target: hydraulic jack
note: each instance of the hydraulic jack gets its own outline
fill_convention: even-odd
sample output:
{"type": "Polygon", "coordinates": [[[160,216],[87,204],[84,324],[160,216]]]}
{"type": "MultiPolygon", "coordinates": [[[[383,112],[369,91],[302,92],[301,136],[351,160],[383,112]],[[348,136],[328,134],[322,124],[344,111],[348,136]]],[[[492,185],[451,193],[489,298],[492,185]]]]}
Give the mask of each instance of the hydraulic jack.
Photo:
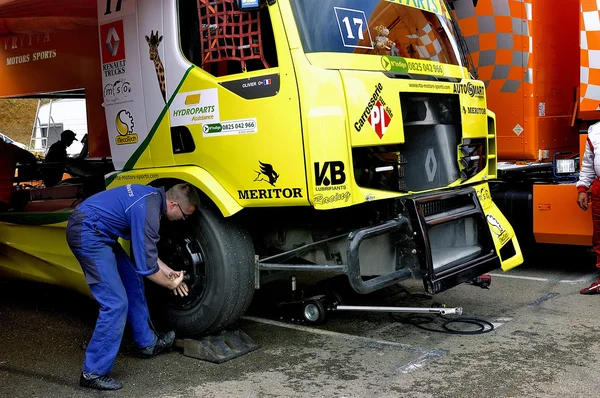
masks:
{"type": "Polygon", "coordinates": [[[335,292],[325,295],[318,295],[307,298],[296,299],[296,278],[292,276],[292,300],[288,302],[279,303],[280,314],[282,318],[287,318],[293,321],[305,322],[311,324],[316,325],[324,323],[327,318],[327,312],[342,311],[378,312],[401,313],[433,314],[446,315],[462,315],[463,311],[461,307],[450,308],[442,307],[400,307],[343,305],[343,301],[341,296],[335,292]]]}

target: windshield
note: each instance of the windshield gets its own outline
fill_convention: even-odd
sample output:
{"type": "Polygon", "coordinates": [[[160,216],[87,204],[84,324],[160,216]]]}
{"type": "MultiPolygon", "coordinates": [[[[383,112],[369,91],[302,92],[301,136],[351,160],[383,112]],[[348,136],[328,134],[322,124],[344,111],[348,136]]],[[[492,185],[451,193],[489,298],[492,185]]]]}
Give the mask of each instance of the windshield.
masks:
{"type": "Polygon", "coordinates": [[[456,38],[444,0],[410,1],[411,6],[399,4],[404,0],[292,0],[292,6],[302,40],[305,53],[322,52],[331,52],[396,56],[435,61],[450,64],[459,65],[458,48],[456,38]]]}

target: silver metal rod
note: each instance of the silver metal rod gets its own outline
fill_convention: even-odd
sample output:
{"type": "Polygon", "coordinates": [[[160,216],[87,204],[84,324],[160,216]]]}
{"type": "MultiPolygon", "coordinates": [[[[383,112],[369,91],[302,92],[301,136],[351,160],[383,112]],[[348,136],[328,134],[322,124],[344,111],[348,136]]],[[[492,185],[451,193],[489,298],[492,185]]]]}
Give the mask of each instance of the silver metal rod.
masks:
{"type": "Polygon", "coordinates": [[[332,241],[348,237],[348,233],[343,234],[325,239],[307,244],[295,249],[294,249],[265,258],[260,259],[261,263],[267,262],[273,260],[277,258],[283,257],[294,254],[299,253],[314,246],[315,246],[332,241]]]}
{"type": "Polygon", "coordinates": [[[378,312],[387,312],[410,313],[418,313],[448,315],[453,314],[458,315],[462,315],[463,310],[462,307],[450,308],[432,308],[410,307],[390,307],[368,306],[357,306],[339,305],[333,309],[335,310],[342,311],[355,311],[378,312]]]}
{"type": "Polygon", "coordinates": [[[333,265],[330,266],[326,265],[297,264],[271,264],[259,263],[259,270],[271,270],[292,271],[296,271],[300,272],[305,271],[321,271],[342,273],[345,272],[346,268],[345,266],[333,265]]]}

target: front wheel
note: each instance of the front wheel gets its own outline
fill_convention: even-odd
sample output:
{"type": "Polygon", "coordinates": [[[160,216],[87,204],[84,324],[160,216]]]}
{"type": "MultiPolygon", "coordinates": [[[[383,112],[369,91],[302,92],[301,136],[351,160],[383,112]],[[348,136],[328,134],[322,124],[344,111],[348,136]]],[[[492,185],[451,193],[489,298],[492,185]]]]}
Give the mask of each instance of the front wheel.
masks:
{"type": "Polygon", "coordinates": [[[200,205],[194,217],[185,223],[179,222],[168,223],[161,231],[161,240],[159,244],[159,257],[174,270],[185,270],[189,278],[186,282],[190,291],[188,297],[180,297],[165,289],[153,286],[149,299],[154,318],[160,323],[166,323],[166,327],[175,330],[179,335],[194,336],[209,334],[223,330],[235,323],[244,313],[250,304],[254,293],[254,250],[251,238],[235,221],[224,218],[206,206],[200,205]]]}

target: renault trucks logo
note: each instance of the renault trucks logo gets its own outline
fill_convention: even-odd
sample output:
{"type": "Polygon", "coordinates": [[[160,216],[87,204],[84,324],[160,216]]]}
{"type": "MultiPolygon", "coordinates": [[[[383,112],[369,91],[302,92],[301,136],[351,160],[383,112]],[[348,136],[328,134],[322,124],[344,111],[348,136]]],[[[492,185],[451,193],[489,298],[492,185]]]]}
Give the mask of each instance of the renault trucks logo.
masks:
{"type": "Polygon", "coordinates": [[[425,162],[425,169],[428,181],[430,183],[434,181],[437,172],[437,168],[438,166],[437,161],[433,147],[432,149],[431,147],[428,151],[425,162]]]}
{"type": "Polygon", "coordinates": [[[134,131],[134,119],[131,113],[127,110],[120,110],[117,114],[115,120],[115,124],[118,134],[116,137],[116,141],[117,145],[123,145],[137,143],[138,141],[138,135],[134,131]]]}
{"type": "Polygon", "coordinates": [[[123,23],[122,19],[100,26],[100,33],[102,42],[101,51],[103,67],[104,77],[118,76],[125,73],[126,60],[123,23]]]}
{"type": "Polygon", "coordinates": [[[123,20],[119,20],[101,26],[101,37],[103,41],[102,52],[102,62],[107,63],[119,61],[125,59],[125,54],[123,20]]]}

